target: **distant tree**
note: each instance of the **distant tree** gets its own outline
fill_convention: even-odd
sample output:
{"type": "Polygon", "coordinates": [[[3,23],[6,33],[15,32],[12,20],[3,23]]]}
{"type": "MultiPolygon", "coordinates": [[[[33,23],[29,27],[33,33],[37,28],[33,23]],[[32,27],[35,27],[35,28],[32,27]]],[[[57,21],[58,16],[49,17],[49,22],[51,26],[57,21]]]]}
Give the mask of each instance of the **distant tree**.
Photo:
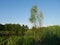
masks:
{"type": "Polygon", "coordinates": [[[23,26],[22,24],[21,31],[23,36],[24,36],[25,28],[24,24],[23,26]]]}
{"type": "Polygon", "coordinates": [[[3,30],[5,30],[5,29],[4,25],[0,24],[0,28],[1,32],[3,30]]]}
{"type": "Polygon", "coordinates": [[[29,30],[29,28],[26,24],[25,29],[28,30],[29,30]]]}
{"type": "Polygon", "coordinates": [[[22,35],[26,34],[25,33],[25,31],[29,30],[28,26],[26,25],[25,27],[24,23],[21,28],[22,35]]]}
{"type": "Polygon", "coordinates": [[[5,24],[5,30],[12,31],[20,31],[21,30],[21,26],[18,24],[5,24]]]}
{"type": "Polygon", "coordinates": [[[12,31],[12,34],[14,31],[17,36],[19,32],[20,35],[21,27],[19,24],[5,24],[5,30],[8,31],[12,31]]]}
{"type": "Polygon", "coordinates": [[[12,30],[11,24],[5,24],[4,27],[5,25],[5,30],[9,30],[8,31],[12,30]]]}

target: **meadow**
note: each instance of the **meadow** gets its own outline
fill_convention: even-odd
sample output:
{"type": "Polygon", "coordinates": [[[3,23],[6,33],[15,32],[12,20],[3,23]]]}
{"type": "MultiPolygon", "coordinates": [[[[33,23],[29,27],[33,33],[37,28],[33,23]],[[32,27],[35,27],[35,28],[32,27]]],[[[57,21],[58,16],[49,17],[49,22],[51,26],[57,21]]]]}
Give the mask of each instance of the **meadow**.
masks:
{"type": "Polygon", "coordinates": [[[18,24],[6,24],[4,25],[0,24],[0,28],[1,26],[0,31],[3,33],[0,33],[0,45],[60,45],[60,26],[57,25],[45,27],[37,28],[32,27],[30,30],[27,25],[22,25],[22,26],[18,24]],[[14,32],[16,33],[11,33],[14,32]],[[15,26],[16,26],[16,27],[15,28],[15,26]],[[6,31],[6,32],[5,33],[5,31],[6,31]],[[9,34],[9,32],[10,32],[10,33],[9,34]]]}

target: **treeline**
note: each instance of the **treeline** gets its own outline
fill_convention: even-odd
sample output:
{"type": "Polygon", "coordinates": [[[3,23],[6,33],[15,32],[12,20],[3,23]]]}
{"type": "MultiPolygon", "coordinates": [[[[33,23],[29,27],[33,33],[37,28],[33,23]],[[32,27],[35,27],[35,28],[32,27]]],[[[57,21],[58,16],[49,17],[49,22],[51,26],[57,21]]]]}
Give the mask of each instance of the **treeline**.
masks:
{"type": "Polygon", "coordinates": [[[19,31],[23,29],[26,30],[28,29],[28,26],[26,25],[22,25],[22,26],[19,24],[3,24],[5,25],[1,24],[0,25],[0,31],[7,31],[5,30],[10,31],[19,31]]]}
{"type": "Polygon", "coordinates": [[[10,35],[15,34],[16,35],[17,34],[18,36],[18,33],[22,35],[24,35],[24,32],[28,30],[29,29],[27,25],[22,25],[22,26],[19,24],[3,24],[5,25],[1,24],[0,25],[0,35],[4,35],[2,34],[6,35],[5,34],[7,35],[12,34],[10,35]]]}

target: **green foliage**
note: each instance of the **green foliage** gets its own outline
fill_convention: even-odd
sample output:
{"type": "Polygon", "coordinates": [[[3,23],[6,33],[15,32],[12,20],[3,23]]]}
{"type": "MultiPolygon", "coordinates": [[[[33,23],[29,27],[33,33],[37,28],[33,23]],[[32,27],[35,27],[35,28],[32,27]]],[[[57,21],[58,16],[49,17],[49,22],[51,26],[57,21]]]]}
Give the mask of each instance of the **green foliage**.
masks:
{"type": "Polygon", "coordinates": [[[29,19],[29,20],[33,25],[35,28],[36,26],[39,27],[37,26],[41,27],[42,26],[43,14],[41,10],[39,14],[38,13],[38,9],[36,5],[34,5],[31,9],[31,15],[29,19]]]}
{"type": "Polygon", "coordinates": [[[12,31],[21,30],[21,26],[18,24],[5,24],[4,27],[5,25],[5,30],[12,31]]]}
{"type": "MultiPolygon", "coordinates": [[[[29,30],[29,29],[25,31],[26,28],[22,28],[23,31],[24,29],[24,35],[22,36],[18,36],[14,35],[9,37],[10,36],[5,37],[1,36],[3,37],[0,36],[0,42],[4,42],[5,39],[7,41],[3,44],[8,45],[60,45],[60,26],[49,26],[47,27],[41,27],[37,29],[35,28],[33,28],[29,30]]],[[[27,27],[23,25],[22,27],[27,27]]]]}
{"type": "Polygon", "coordinates": [[[0,24],[0,31],[4,30],[5,29],[4,25],[0,24]]]}
{"type": "Polygon", "coordinates": [[[36,25],[36,20],[37,10],[38,10],[36,5],[32,7],[31,10],[31,15],[29,21],[30,19],[30,22],[34,24],[35,27],[36,25]]]}
{"type": "Polygon", "coordinates": [[[40,28],[42,25],[43,15],[42,11],[39,12],[41,13],[37,16],[40,28]]]}

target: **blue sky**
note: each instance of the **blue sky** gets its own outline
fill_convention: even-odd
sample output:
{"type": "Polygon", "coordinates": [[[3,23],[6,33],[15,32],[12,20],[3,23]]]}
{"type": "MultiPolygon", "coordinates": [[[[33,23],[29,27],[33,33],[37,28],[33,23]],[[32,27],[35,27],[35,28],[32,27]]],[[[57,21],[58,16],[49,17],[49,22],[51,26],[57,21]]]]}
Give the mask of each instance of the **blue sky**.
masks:
{"type": "Polygon", "coordinates": [[[14,23],[18,24],[16,23],[23,25],[21,24],[29,25],[27,26],[31,27],[31,23],[29,21],[30,14],[30,10],[32,6],[37,5],[39,10],[42,10],[44,18],[43,20],[43,24],[44,26],[53,25],[60,25],[60,0],[0,0],[0,23],[4,24],[9,23],[14,23]]]}

